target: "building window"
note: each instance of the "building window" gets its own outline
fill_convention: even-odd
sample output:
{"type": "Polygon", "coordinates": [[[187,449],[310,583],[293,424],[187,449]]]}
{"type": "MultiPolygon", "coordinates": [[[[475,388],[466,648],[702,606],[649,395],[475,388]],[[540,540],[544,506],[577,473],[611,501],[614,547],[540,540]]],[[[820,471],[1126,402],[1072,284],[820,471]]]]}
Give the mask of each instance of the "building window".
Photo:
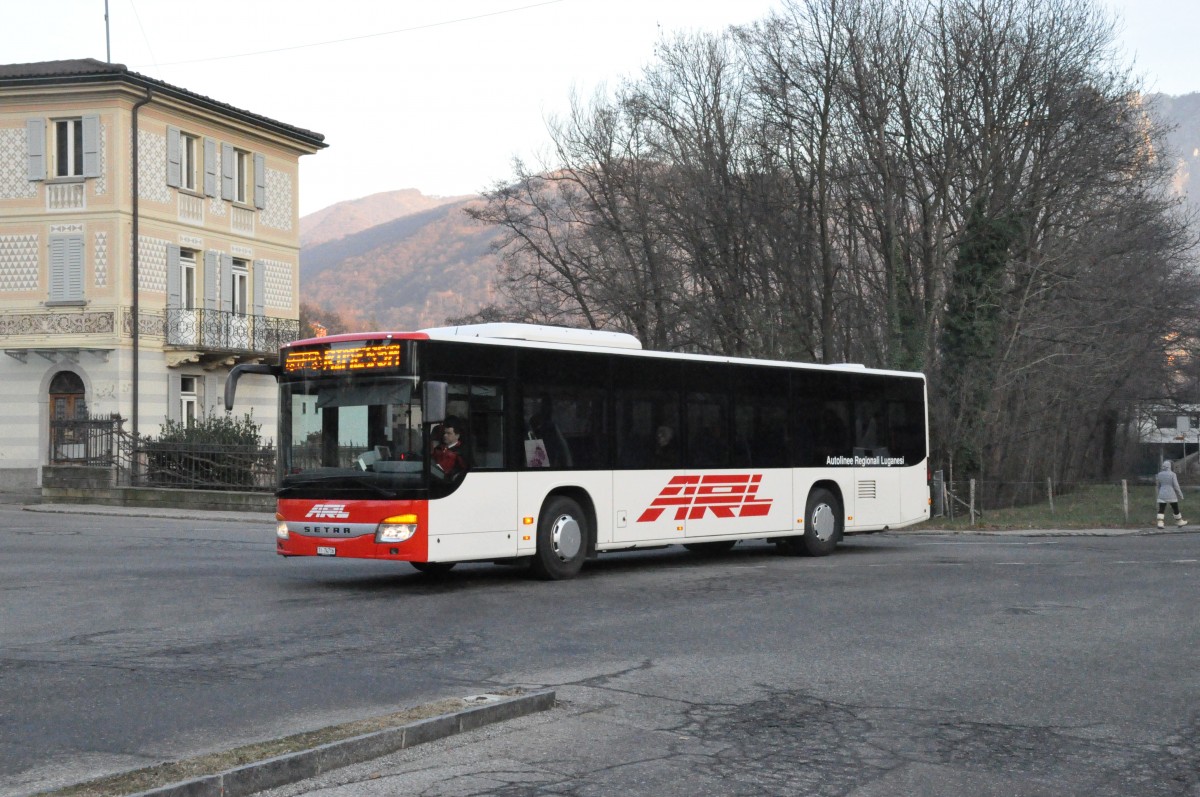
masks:
{"type": "Polygon", "coordinates": [[[84,173],[84,135],[82,118],[53,120],[54,156],[53,173],[55,177],[82,177],[84,173]]]}
{"type": "Polygon", "coordinates": [[[194,427],[197,417],[198,400],[197,387],[197,377],[191,376],[180,376],[180,418],[183,425],[189,429],[194,427]]]}
{"type": "Polygon", "coordinates": [[[232,302],[231,309],[234,315],[241,316],[246,316],[248,312],[248,261],[234,258],[232,262],[231,287],[231,296],[232,302]]]}
{"type": "Polygon", "coordinates": [[[187,249],[180,249],[180,309],[191,310],[196,309],[196,251],[187,249]]]}
{"type": "Polygon", "coordinates": [[[199,137],[183,132],[180,136],[180,187],[187,190],[194,191],[198,190],[198,177],[200,142],[199,137]]]}
{"type": "Polygon", "coordinates": [[[234,150],[234,201],[243,204],[248,204],[251,198],[250,187],[250,181],[252,177],[252,166],[251,153],[241,150],[234,150]]]}

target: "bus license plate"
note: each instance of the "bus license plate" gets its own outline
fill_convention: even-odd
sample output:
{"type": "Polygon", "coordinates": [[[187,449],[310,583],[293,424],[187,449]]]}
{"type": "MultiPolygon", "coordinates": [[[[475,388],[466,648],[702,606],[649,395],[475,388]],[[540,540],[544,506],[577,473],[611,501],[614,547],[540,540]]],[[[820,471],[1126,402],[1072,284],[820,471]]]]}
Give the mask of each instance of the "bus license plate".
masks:
{"type": "Polygon", "coordinates": [[[329,546],[318,546],[316,550],[318,556],[336,556],[336,548],[329,546]]]}

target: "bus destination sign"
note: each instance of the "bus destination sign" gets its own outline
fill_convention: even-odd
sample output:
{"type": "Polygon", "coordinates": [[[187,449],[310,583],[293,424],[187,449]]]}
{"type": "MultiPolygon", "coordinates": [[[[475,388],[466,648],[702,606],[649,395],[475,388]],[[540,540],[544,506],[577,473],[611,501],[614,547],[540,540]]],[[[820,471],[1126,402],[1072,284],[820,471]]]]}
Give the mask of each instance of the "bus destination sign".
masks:
{"type": "Polygon", "coordinates": [[[287,373],[303,371],[312,372],[335,373],[397,368],[401,363],[401,344],[393,342],[385,343],[364,343],[334,348],[319,348],[287,351],[284,358],[283,371],[287,373]]]}

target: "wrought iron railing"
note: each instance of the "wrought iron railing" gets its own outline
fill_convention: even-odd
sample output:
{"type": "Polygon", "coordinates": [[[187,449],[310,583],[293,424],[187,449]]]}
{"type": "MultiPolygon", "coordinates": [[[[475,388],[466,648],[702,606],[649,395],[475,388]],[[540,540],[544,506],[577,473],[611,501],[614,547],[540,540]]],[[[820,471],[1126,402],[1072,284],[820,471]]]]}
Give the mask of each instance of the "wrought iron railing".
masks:
{"type": "Polygon", "coordinates": [[[91,418],[55,419],[50,420],[50,436],[49,463],[53,465],[77,465],[99,467],[112,467],[118,460],[118,442],[121,435],[123,420],[118,414],[91,418]]]}
{"type": "Polygon", "coordinates": [[[248,351],[266,353],[276,353],[282,345],[299,337],[299,320],[257,315],[244,315],[232,312],[200,308],[190,309],[166,308],[165,335],[167,345],[227,351],[248,351]]]}

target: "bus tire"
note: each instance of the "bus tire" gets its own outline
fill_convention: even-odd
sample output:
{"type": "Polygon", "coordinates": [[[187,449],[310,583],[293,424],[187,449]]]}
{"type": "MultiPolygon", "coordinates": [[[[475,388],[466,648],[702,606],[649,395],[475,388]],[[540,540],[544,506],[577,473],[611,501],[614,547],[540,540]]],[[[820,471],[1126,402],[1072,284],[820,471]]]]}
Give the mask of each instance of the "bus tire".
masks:
{"type": "Polygon", "coordinates": [[[409,563],[417,570],[422,573],[432,575],[439,575],[447,573],[455,566],[456,562],[418,562],[414,561],[409,563]]]}
{"type": "Polygon", "coordinates": [[[817,488],[810,493],[806,505],[803,535],[784,538],[780,542],[780,548],[789,555],[825,556],[833,552],[842,536],[843,530],[842,508],[840,502],[834,494],[825,488],[817,488]]]}
{"type": "Polygon", "coordinates": [[[576,502],[563,496],[554,496],[543,507],[538,523],[536,552],[531,560],[531,571],[536,577],[547,580],[559,580],[573,578],[579,573],[587,554],[589,535],[588,523],[582,510],[576,502]]]}
{"type": "Polygon", "coordinates": [[[736,544],[737,540],[729,540],[725,541],[717,541],[693,543],[687,543],[682,546],[688,551],[702,555],[717,555],[725,553],[731,550],[736,544]]]}

